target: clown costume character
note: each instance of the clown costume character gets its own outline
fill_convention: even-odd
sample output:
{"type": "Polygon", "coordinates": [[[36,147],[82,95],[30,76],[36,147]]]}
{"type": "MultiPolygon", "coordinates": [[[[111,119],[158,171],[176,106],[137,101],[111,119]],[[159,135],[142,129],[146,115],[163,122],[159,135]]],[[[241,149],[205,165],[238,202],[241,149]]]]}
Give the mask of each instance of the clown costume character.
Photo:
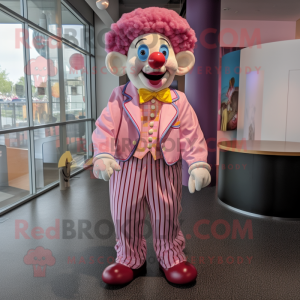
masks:
{"type": "Polygon", "coordinates": [[[184,253],[185,241],[179,225],[178,216],[181,212],[182,178],[181,159],[185,160],[189,167],[188,172],[190,176],[188,186],[191,194],[210,184],[210,167],[207,163],[207,146],[196,115],[184,93],[170,88],[175,76],[182,76],[191,70],[195,62],[193,51],[197,40],[194,32],[186,21],[174,11],[162,8],[151,7],[144,9],[137,9],[122,16],[119,21],[111,26],[111,31],[106,34],[106,67],[113,74],[120,77],[126,73],[130,80],[127,84],[114,88],[107,105],[96,122],[96,127],[92,137],[94,149],[94,174],[96,178],[109,181],[111,213],[115,228],[116,238],[115,248],[117,255],[116,262],[105,269],[102,275],[103,281],[108,284],[127,284],[146,270],[146,241],[142,234],[146,207],[149,212],[153,234],[153,244],[160,267],[169,283],[184,284],[195,281],[197,274],[195,267],[188,262],[184,253]]]}

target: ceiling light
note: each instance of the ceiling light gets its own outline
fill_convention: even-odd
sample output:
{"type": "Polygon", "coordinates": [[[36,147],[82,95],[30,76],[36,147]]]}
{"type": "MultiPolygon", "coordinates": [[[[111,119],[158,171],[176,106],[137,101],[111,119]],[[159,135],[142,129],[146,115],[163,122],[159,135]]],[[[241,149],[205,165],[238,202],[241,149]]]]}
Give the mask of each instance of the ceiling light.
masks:
{"type": "Polygon", "coordinates": [[[101,10],[106,10],[108,8],[109,4],[109,0],[97,0],[96,3],[97,7],[101,10]]]}

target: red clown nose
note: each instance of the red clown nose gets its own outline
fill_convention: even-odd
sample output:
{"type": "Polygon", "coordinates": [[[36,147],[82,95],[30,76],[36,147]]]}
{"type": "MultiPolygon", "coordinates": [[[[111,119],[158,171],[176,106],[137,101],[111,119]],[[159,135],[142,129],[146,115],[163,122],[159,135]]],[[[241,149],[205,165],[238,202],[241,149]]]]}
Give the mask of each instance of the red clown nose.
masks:
{"type": "Polygon", "coordinates": [[[151,68],[156,69],[160,69],[165,63],[165,57],[162,53],[158,52],[153,52],[149,57],[148,61],[151,68]]]}

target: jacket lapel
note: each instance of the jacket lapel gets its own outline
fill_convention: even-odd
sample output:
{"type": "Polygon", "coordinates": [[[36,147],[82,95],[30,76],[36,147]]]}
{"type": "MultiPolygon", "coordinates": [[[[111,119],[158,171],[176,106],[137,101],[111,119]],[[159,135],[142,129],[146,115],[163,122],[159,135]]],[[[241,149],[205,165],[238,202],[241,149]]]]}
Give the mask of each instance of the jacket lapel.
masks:
{"type": "Polygon", "coordinates": [[[123,102],[123,107],[129,117],[137,129],[140,135],[141,127],[141,115],[139,103],[139,96],[137,90],[130,81],[124,87],[122,93],[126,98],[123,102]]]}
{"type": "Polygon", "coordinates": [[[159,129],[159,134],[160,142],[161,142],[163,138],[175,120],[178,116],[178,109],[174,102],[178,100],[179,99],[179,95],[178,94],[175,90],[171,90],[171,94],[173,102],[169,104],[165,103],[162,105],[160,118],[159,129]]]}

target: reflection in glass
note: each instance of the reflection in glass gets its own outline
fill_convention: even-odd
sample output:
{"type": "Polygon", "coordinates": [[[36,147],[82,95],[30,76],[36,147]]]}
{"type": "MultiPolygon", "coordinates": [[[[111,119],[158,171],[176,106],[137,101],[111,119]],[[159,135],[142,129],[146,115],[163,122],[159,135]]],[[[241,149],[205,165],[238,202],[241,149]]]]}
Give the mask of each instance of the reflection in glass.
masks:
{"type": "Polygon", "coordinates": [[[1,4],[7,7],[13,11],[21,15],[23,15],[23,10],[21,6],[21,1],[19,0],[0,0],[0,4],[1,4]]]}
{"type": "Polygon", "coordinates": [[[86,138],[87,126],[90,126],[90,122],[80,122],[80,123],[56,126],[45,128],[35,129],[34,132],[36,179],[36,184],[37,190],[41,190],[48,185],[55,182],[59,179],[58,163],[61,156],[66,151],[70,151],[74,161],[71,169],[71,173],[82,168],[83,168],[85,160],[89,158],[86,145],[86,138]]]}
{"type": "Polygon", "coordinates": [[[41,190],[46,186],[58,180],[58,162],[60,157],[63,153],[61,148],[59,126],[52,126],[54,127],[44,128],[34,130],[34,141],[35,157],[36,179],[36,185],[37,191],[41,190]]]}
{"type": "Polygon", "coordinates": [[[29,40],[31,44],[30,53],[30,60],[27,64],[26,72],[31,76],[32,95],[33,115],[33,119],[34,125],[38,125],[59,122],[60,120],[60,103],[59,84],[57,44],[56,41],[37,31],[30,28],[29,31],[29,40]]]}
{"type": "Polygon", "coordinates": [[[63,38],[67,39],[68,40],[74,44],[84,49],[88,50],[85,44],[86,36],[86,28],[88,28],[88,26],[80,21],[67,7],[62,4],[62,24],[63,38]]]}
{"type": "Polygon", "coordinates": [[[59,18],[59,14],[60,5],[57,0],[42,0],[44,1],[36,0],[27,0],[28,15],[28,19],[43,28],[56,35],[60,34],[59,30],[60,26],[58,22],[59,18]]]}
{"type": "Polygon", "coordinates": [[[15,19],[0,11],[0,44],[2,45],[0,48],[0,111],[0,130],[8,129],[18,127],[23,127],[28,125],[27,114],[26,91],[25,88],[24,65],[23,52],[22,33],[22,24],[15,19]]]}
{"type": "Polygon", "coordinates": [[[66,121],[86,118],[86,97],[85,86],[87,73],[86,64],[86,59],[85,55],[66,45],[63,45],[63,58],[64,72],[66,104],[66,121]]]}
{"type": "Polygon", "coordinates": [[[0,209],[7,206],[15,203],[30,193],[29,163],[28,156],[29,158],[28,149],[28,131],[21,131],[21,132],[2,134],[0,136],[0,209]]]}
{"type": "Polygon", "coordinates": [[[67,124],[66,127],[66,133],[67,139],[66,137],[67,150],[70,151],[74,161],[73,168],[71,169],[71,173],[83,167],[85,162],[89,157],[87,156],[89,155],[87,151],[86,141],[87,127],[90,123],[91,122],[79,122],[81,123],[71,124],[67,124]]]}

